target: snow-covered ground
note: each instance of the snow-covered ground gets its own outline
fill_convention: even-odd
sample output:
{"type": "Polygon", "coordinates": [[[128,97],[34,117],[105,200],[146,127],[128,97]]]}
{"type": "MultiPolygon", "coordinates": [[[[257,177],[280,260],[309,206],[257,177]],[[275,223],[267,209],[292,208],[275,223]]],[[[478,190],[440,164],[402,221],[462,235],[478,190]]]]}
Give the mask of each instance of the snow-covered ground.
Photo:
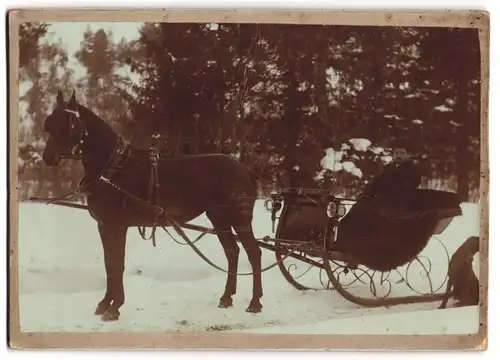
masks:
{"type": "MultiPolygon", "coordinates": [[[[92,313],[105,291],[105,274],[102,250],[95,222],[85,211],[51,205],[20,203],[19,255],[20,317],[22,331],[66,331],[70,332],[115,331],[207,332],[214,331],[265,333],[352,334],[393,334],[472,333],[477,332],[479,320],[478,307],[437,310],[439,302],[376,308],[363,308],[347,301],[332,290],[298,291],[287,283],[276,267],[263,274],[264,296],[262,300],[264,308],[258,315],[244,312],[251,296],[252,276],[238,276],[238,291],[234,299],[234,308],[220,309],[216,307],[224,288],[226,275],[206,264],[190,247],[177,244],[159,229],[156,248],[148,241],[142,240],[134,227],[128,233],[125,285],[126,300],[119,322],[105,323],[92,313]]],[[[450,254],[469,236],[479,234],[478,204],[462,204],[464,215],[455,219],[439,238],[447,247],[450,254]]],[[[433,240],[422,254],[432,258],[432,270],[434,286],[439,286],[444,280],[447,259],[439,242],[433,240]]],[[[207,236],[196,244],[214,262],[225,268],[227,263],[220,244],[214,236],[207,236]]],[[[270,216],[259,200],[254,209],[254,230],[257,238],[271,234],[270,216]]],[[[428,281],[422,274],[422,269],[414,265],[410,271],[413,286],[422,291],[428,290],[428,281]]],[[[321,288],[318,270],[312,269],[299,279],[306,284],[321,288]]],[[[239,272],[251,271],[245,252],[240,251],[239,272]]],[[[393,294],[413,294],[405,285],[393,283],[393,294]]],[[[274,253],[263,249],[263,267],[275,262],[274,253]]],[[[299,266],[294,273],[304,272],[309,267],[288,259],[286,264],[299,266]]],[[[202,216],[192,222],[200,225],[211,226],[207,218],[202,216]]],[[[369,294],[368,284],[353,290],[360,294],[369,294]]],[[[196,237],[198,232],[186,231],[188,235],[196,237]]],[[[397,274],[392,278],[398,280],[397,274]]]]}

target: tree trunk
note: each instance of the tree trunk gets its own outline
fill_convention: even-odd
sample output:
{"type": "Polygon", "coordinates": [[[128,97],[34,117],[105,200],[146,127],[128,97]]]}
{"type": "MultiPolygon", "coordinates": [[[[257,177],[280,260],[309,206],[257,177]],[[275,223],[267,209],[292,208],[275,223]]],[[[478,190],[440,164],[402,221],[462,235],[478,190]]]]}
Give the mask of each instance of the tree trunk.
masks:
{"type": "Polygon", "coordinates": [[[239,152],[239,160],[245,164],[246,158],[246,153],[247,149],[245,145],[246,135],[246,129],[244,119],[245,121],[244,106],[244,99],[240,94],[238,97],[238,107],[237,111],[239,116],[237,116],[238,120],[238,130],[239,152]]]}
{"type": "Polygon", "coordinates": [[[458,82],[457,101],[456,114],[460,124],[456,146],[457,162],[457,191],[461,201],[470,201],[470,179],[471,167],[474,163],[473,159],[474,153],[469,150],[471,143],[471,136],[473,132],[472,125],[480,121],[471,117],[480,114],[479,110],[476,115],[469,112],[469,83],[474,77],[475,66],[479,65],[478,54],[471,49],[479,48],[478,44],[473,43],[479,41],[477,33],[471,32],[470,29],[462,29],[463,35],[463,40],[461,46],[463,53],[461,57],[457,75],[458,82]]]}
{"type": "Polygon", "coordinates": [[[459,89],[459,101],[457,105],[457,114],[461,120],[461,126],[460,126],[456,144],[457,164],[457,191],[460,198],[464,202],[469,200],[469,178],[470,158],[468,149],[469,147],[470,139],[467,125],[469,123],[467,107],[468,99],[466,89],[467,91],[467,86],[461,83],[460,88],[465,88],[465,90],[459,89]]]}
{"type": "MultiPolygon", "coordinates": [[[[336,140],[336,126],[334,119],[330,119],[328,115],[328,101],[327,96],[326,65],[326,54],[323,50],[318,56],[316,64],[315,84],[316,104],[318,107],[318,115],[321,121],[325,126],[327,130],[326,135],[327,141],[319,143],[332,144],[333,148],[340,150],[336,140]]],[[[336,191],[335,177],[330,177],[327,181],[327,185],[331,190],[336,191]]],[[[327,49],[326,45],[324,49],[327,49]]]]}
{"type": "Polygon", "coordinates": [[[298,185],[296,172],[294,168],[297,163],[296,155],[297,151],[297,144],[299,132],[300,116],[297,106],[298,102],[298,83],[297,79],[295,58],[293,56],[289,56],[288,66],[288,72],[285,76],[285,81],[288,85],[285,91],[285,112],[282,119],[283,123],[280,130],[285,137],[284,140],[284,165],[285,177],[287,180],[288,186],[295,187],[298,185]]]}

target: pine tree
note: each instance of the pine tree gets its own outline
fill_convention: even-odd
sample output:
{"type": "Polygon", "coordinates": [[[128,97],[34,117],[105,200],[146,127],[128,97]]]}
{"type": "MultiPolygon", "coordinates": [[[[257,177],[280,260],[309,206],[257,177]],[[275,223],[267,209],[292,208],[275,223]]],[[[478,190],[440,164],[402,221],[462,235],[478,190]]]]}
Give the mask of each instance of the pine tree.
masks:
{"type": "Polygon", "coordinates": [[[87,28],[80,49],[75,53],[75,57],[86,70],[86,74],[78,83],[80,101],[105,120],[119,133],[128,138],[132,137],[126,125],[132,121],[130,109],[133,98],[129,90],[131,84],[127,76],[123,74],[123,70],[126,65],[123,53],[127,50],[124,42],[117,44],[113,43],[111,31],[107,33],[102,29],[94,32],[87,28]]]}
{"type": "Polygon", "coordinates": [[[59,89],[68,93],[72,82],[72,72],[68,67],[68,58],[60,43],[56,42],[49,43],[42,40],[49,30],[48,24],[22,23],[20,29],[20,86],[27,89],[20,97],[20,143],[19,147],[20,153],[20,181],[26,180],[30,182],[29,188],[22,190],[21,198],[31,194],[37,194],[60,193],[72,187],[74,182],[74,172],[79,170],[74,164],[65,161],[59,168],[49,169],[43,166],[41,159],[44,145],[43,136],[43,123],[52,110],[55,100],[55,95],[59,89]]]}

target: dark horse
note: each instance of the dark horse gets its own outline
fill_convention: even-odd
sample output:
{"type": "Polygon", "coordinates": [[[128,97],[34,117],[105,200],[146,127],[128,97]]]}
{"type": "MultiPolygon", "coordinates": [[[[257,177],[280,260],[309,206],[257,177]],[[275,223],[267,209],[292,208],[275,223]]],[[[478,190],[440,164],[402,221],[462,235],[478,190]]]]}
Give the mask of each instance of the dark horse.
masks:
{"type": "Polygon", "coordinates": [[[185,223],[205,213],[217,232],[228,261],[228,274],[224,292],[218,306],[225,309],[233,304],[232,296],[236,293],[236,276],[238,264],[239,247],[232,231],[234,229],[247,254],[253,270],[253,296],[246,311],[256,313],[262,310],[260,299],[263,294],[261,278],[261,252],[252,230],[253,209],[257,194],[255,180],[244,164],[229,156],[221,154],[196,155],[162,158],[157,159],[156,186],[152,174],[152,159],[149,152],[133,148],[114,132],[108,124],[87,108],[77,103],[74,92],[67,104],[59,90],[55,108],[45,121],[44,129],[49,135],[43,154],[44,163],[49,166],[57,166],[62,158],[82,160],[85,175],[78,189],[87,195],[87,202],[90,215],[96,220],[103,247],[107,282],[106,293],[94,312],[106,321],[117,320],[120,314],[119,310],[125,300],[123,278],[125,255],[126,234],[129,227],[158,225],[165,226],[171,224],[155,210],[159,208],[177,223],[185,223]],[[157,206],[143,206],[149,200],[157,206]],[[155,196],[151,196],[151,189],[156,189],[155,196]]]}

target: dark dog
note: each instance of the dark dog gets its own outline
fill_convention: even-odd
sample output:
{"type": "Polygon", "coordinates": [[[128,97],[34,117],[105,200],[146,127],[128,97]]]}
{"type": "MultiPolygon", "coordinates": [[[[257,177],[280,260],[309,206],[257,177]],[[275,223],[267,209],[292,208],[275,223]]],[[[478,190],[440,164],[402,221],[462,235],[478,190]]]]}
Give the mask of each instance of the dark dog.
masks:
{"type": "Polygon", "coordinates": [[[468,306],[477,305],[479,301],[479,282],[473,270],[473,266],[472,264],[475,253],[479,251],[479,237],[475,236],[471,236],[459,247],[450,260],[448,272],[448,281],[445,296],[439,308],[440,309],[446,308],[447,303],[449,298],[452,297],[458,300],[457,306],[468,306]]]}

